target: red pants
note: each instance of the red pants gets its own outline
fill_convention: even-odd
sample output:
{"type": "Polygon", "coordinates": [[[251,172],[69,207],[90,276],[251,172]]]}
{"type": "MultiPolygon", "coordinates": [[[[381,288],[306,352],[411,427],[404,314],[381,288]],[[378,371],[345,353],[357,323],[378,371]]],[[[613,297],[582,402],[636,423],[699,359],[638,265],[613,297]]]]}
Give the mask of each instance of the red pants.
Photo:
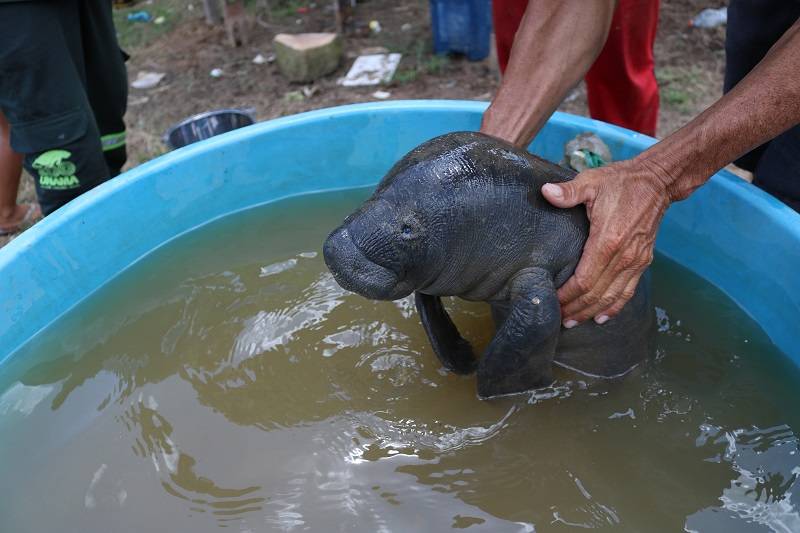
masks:
{"type": "MultiPolygon", "coordinates": [[[[655,39],[658,18],[659,0],[619,0],[611,25],[608,37],[603,49],[586,76],[589,110],[593,118],[618,125],[653,136],[656,130],[659,102],[658,87],[654,72],[653,44],[655,39]]],[[[493,17],[500,70],[504,72],[509,58],[514,37],[529,0],[493,0],[493,17]]]]}

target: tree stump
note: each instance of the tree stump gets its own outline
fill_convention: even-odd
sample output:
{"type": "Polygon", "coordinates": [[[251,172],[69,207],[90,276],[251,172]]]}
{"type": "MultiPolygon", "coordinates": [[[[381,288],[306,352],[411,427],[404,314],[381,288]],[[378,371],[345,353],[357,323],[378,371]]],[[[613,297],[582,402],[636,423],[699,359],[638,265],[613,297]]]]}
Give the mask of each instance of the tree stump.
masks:
{"type": "Polygon", "coordinates": [[[281,71],[290,81],[307,82],[315,80],[332,72],[338,67],[342,54],[342,42],[339,36],[333,33],[306,33],[302,34],[278,34],[273,41],[277,63],[281,71]]]}

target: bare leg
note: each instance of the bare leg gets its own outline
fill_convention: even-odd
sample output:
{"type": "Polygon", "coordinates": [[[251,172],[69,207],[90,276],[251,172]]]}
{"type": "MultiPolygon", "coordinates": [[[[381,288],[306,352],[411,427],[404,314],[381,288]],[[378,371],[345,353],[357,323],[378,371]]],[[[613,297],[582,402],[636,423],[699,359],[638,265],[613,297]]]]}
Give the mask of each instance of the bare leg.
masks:
{"type": "Polygon", "coordinates": [[[17,205],[17,197],[22,167],[22,155],[13,151],[10,145],[10,127],[4,115],[0,111],[0,227],[13,225],[21,221],[27,210],[27,206],[17,205]]]}

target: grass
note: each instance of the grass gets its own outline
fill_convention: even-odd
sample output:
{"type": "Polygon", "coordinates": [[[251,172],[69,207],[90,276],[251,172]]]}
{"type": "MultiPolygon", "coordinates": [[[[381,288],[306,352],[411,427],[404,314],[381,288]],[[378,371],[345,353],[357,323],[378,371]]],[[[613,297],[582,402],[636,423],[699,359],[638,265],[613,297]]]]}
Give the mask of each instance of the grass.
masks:
{"type": "Polygon", "coordinates": [[[675,107],[681,108],[685,107],[692,102],[693,99],[687,91],[677,88],[667,87],[662,90],[662,95],[666,104],[675,107]]]}
{"type": "Polygon", "coordinates": [[[703,93],[705,81],[701,71],[698,67],[693,66],[688,68],[678,67],[665,67],[656,69],[656,75],[661,91],[661,96],[665,105],[683,112],[688,112],[693,110],[697,101],[703,93]]]}
{"type": "Polygon", "coordinates": [[[431,55],[418,64],[418,70],[425,73],[435,75],[442,74],[448,70],[450,66],[450,59],[444,55],[431,55]]]}
{"type": "MultiPolygon", "coordinates": [[[[140,3],[128,8],[115,8],[113,12],[113,18],[120,46],[124,49],[140,47],[171,31],[184,17],[188,10],[187,2],[180,0],[157,0],[150,4],[140,3]],[[128,15],[140,11],[147,11],[151,17],[148,22],[128,21],[128,15]],[[161,25],[153,22],[160,16],[164,16],[164,21],[161,25]]],[[[202,13],[202,0],[196,0],[193,4],[195,12],[202,13]]]]}
{"type": "Polygon", "coordinates": [[[418,78],[419,74],[415,68],[405,68],[401,69],[398,69],[392,79],[392,82],[399,85],[403,85],[414,82],[418,78]]]}
{"type": "Polygon", "coordinates": [[[417,41],[413,49],[404,51],[405,57],[410,56],[414,58],[414,65],[398,69],[393,78],[393,83],[401,85],[413,82],[419,77],[426,74],[435,75],[440,75],[445,73],[452,66],[449,57],[445,55],[437,55],[433,54],[429,43],[422,41],[417,41]]]}
{"type": "Polygon", "coordinates": [[[272,16],[280,19],[298,15],[297,10],[303,7],[308,7],[309,2],[301,0],[270,0],[268,3],[270,11],[272,16]]]}

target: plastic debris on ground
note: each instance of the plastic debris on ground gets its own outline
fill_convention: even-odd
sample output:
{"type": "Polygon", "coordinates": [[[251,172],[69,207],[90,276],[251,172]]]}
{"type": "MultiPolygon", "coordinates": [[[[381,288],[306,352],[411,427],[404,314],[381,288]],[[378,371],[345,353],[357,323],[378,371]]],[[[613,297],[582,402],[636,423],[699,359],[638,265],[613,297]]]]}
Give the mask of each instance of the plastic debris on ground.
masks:
{"type": "Polygon", "coordinates": [[[573,139],[566,143],[564,151],[564,164],[578,172],[591,168],[596,168],[612,162],[612,157],[609,147],[598,136],[592,133],[586,132],[580,134],[573,139]]]}
{"type": "Polygon", "coordinates": [[[165,22],[165,18],[164,16],[160,16],[156,18],[155,18],[153,22],[157,25],[163,24],[165,22]]]}
{"type": "Polygon", "coordinates": [[[304,86],[302,89],[302,93],[306,98],[310,98],[319,91],[319,87],[311,85],[313,86],[304,86]]]}
{"type": "Polygon", "coordinates": [[[166,73],[150,72],[143,71],[138,73],[137,77],[131,84],[132,87],[138,89],[149,89],[155,87],[164,77],[166,73]]]}
{"type": "Polygon", "coordinates": [[[389,98],[391,95],[391,93],[387,91],[382,91],[380,90],[373,93],[372,94],[373,97],[377,99],[381,99],[381,100],[389,98]]]}
{"type": "Polygon", "coordinates": [[[723,7],[718,9],[708,8],[703,10],[689,22],[690,26],[701,28],[714,28],[723,25],[727,23],[727,7],[723,7]]]}
{"type": "Polygon", "coordinates": [[[376,34],[380,33],[382,29],[380,22],[376,20],[373,20],[369,22],[369,27],[372,32],[376,34]]]}
{"type": "Polygon", "coordinates": [[[151,16],[148,11],[142,10],[143,11],[138,11],[127,14],[127,20],[133,22],[148,22],[151,20],[151,16]]]}
{"type": "Polygon", "coordinates": [[[363,55],[357,58],[345,77],[340,79],[338,83],[343,86],[347,87],[377,85],[381,83],[386,83],[390,82],[402,57],[400,53],[363,55]]]}
{"type": "Polygon", "coordinates": [[[217,78],[221,77],[223,74],[223,73],[222,69],[219,68],[215,68],[210,71],[210,76],[217,78]]]}
{"type": "Polygon", "coordinates": [[[580,96],[580,89],[576,87],[570,93],[564,100],[565,103],[574,101],[575,100],[580,96]]]}
{"type": "Polygon", "coordinates": [[[265,55],[259,53],[252,59],[252,63],[256,64],[273,63],[276,59],[276,54],[272,53],[265,55]]]}
{"type": "Polygon", "coordinates": [[[284,100],[288,102],[294,102],[303,101],[305,98],[301,91],[291,91],[284,94],[284,100]]]}
{"type": "Polygon", "coordinates": [[[412,29],[412,25],[409,23],[405,23],[401,26],[401,30],[404,31],[408,31],[412,29]]]}

